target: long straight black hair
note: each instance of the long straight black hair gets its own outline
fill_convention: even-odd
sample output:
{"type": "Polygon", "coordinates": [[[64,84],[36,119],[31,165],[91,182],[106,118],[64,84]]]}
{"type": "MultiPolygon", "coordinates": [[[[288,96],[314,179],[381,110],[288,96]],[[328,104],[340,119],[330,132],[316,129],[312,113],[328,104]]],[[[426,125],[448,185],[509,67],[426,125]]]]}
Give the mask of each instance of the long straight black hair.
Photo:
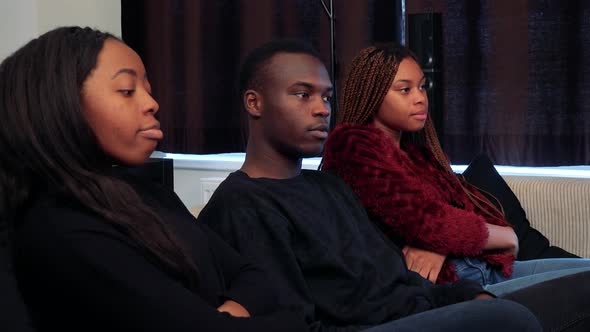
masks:
{"type": "Polygon", "coordinates": [[[147,255],[168,270],[174,273],[191,288],[197,280],[197,269],[189,258],[187,252],[153,210],[145,204],[130,185],[110,175],[110,159],[100,147],[93,131],[86,120],[81,104],[81,95],[85,81],[96,65],[98,56],[107,39],[118,39],[109,34],[89,28],[71,27],[61,27],[46,33],[28,43],[3,61],[0,67],[0,216],[10,227],[36,192],[48,190],[71,197],[134,239],[147,255]]]}

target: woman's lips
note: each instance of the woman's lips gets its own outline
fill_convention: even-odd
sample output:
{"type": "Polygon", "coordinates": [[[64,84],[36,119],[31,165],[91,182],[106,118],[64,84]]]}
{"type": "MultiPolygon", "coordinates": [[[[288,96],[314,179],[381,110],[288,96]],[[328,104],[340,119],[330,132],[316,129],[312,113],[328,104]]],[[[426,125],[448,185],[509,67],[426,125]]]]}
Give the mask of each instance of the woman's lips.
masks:
{"type": "Polygon", "coordinates": [[[153,128],[144,129],[139,131],[139,135],[145,138],[156,140],[160,140],[163,139],[163,132],[158,128],[157,127],[153,127],[153,128]]]}
{"type": "Polygon", "coordinates": [[[426,112],[420,112],[422,113],[418,113],[412,114],[413,117],[418,120],[426,120],[428,116],[428,113],[426,112]]]}

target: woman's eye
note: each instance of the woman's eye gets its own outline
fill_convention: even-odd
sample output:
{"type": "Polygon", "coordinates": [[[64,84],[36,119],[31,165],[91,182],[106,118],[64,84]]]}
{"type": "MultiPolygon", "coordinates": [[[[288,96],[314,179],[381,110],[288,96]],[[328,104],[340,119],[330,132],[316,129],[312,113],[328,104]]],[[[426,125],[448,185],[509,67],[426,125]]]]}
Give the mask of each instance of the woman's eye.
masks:
{"type": "Polygon", "coordinates": [[[329,103],[331,102],[332,98],[332,96],[323,96],[322,99],[324,102],[329,103]]]}
{"type": "Polygon", "coordinates": [[[410,89],[408,88],[401,88],[399,91],[403,93],[408,93],[410,89]]]}
{"type": "Polygon", "coordinates": [[[134,95],[132,94],[136,91],[132,89],[122,89],[118,91],[120,92],[118,93],[120,93],[125,96],[129,96],[134,95]]]}

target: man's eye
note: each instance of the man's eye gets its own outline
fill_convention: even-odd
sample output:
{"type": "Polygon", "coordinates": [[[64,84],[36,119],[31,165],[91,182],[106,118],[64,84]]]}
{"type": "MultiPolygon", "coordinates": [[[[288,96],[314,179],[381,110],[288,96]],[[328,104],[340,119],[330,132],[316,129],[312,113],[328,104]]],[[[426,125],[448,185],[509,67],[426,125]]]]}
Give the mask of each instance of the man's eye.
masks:
{"type": "Polygon", "coordinates": [[[294,94],[300,98],[302,98],[306,99],[310,97],[309,93],[305,92],[299,92],[294,94]]]}

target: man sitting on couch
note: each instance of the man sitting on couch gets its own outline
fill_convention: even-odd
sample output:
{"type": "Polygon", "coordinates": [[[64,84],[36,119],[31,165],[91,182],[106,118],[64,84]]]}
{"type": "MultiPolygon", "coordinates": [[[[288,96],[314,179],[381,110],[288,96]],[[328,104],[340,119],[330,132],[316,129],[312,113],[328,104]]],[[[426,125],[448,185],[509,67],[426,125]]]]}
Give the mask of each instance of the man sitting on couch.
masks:
{"type": "MultiPolygon", "coordinates": [[[[256,49],[245,59],[240,78],[240,94],[249,117],[249,138],[245,161],[241,169],[231,174],[218,188],[199,216],[199,220],[206,223],[243,254],[265,266],[274,282],[283,290],[283,304],[304,307],[310,329],[317,331],[354,331],[380,325],[375,331],[398,330],[425,330],[448,331],[474,329],[482,331],[503,330],[536,330],[536,323],[526,310],[516,309],[523,325],[517,327],[513,309],[504,317],[500,317],[506,306],[515,306],[514,302],[497,299],[482,301],[468,301],[473,299],[492,298],[480,286],[469,281],[435,286],[407,268],[400,250],[388,240],[369,222],[366,212],[350,188],[336,176],[318,171],[301,170],[302,158],[320,154],[328,132],[332,86],[326,70],[314,51],[301,44],[290,42],[274,42],[256,49]],[[489,307],[481,308],[484,302],[489,307]]],[[[525,305],[536,314],[545,329],[566,326],[572,317],[589,317],[577,323],[576,327],[590,328],[590,283],[590,274],[578,274],[562,279],[557,279],[509,294],[506,298],[525,305]]]]}

